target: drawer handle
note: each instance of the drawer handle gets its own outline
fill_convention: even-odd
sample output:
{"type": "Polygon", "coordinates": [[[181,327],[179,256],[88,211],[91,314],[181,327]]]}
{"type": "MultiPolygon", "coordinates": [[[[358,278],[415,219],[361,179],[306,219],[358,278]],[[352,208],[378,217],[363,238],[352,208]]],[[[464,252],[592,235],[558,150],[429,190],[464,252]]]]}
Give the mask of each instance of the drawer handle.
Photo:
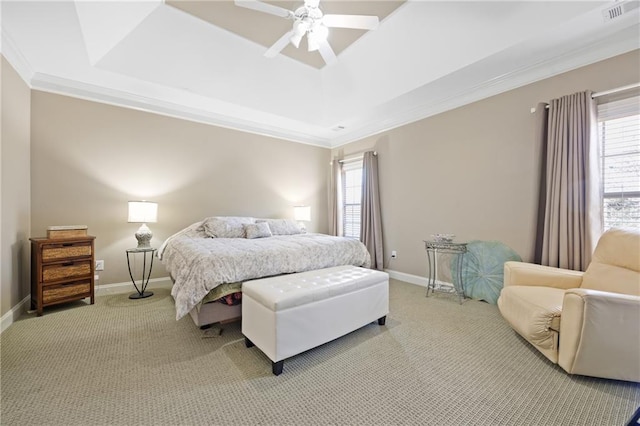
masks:
{"type": "Polygon", "coordinates": [[[60,265],[64,266],[73,266],[74,264],[74,262],[65,262],[60,265]]]}
{"type": "Polygon", "coordinates": [[[65,247],[73,246],[73,243],[63,243],[62,246],[65,247]]]}

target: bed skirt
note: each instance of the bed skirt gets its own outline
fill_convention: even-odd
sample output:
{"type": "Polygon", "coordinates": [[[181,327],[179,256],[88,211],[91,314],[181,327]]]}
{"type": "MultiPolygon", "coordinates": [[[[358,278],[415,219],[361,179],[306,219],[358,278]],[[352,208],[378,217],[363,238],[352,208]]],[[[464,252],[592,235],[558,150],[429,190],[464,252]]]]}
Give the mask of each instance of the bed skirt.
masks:
{"type": "Polygon", "coordinates": [[[234,305],[228,305],[221,303],[214,302],[212,303],[206,303],[201,305],[199,310],[196,306],[189,313],[197,327],[202,327],[216,323],[229,320],[237,319],[241,317],[242,309],[242,304],[234,305]]]}

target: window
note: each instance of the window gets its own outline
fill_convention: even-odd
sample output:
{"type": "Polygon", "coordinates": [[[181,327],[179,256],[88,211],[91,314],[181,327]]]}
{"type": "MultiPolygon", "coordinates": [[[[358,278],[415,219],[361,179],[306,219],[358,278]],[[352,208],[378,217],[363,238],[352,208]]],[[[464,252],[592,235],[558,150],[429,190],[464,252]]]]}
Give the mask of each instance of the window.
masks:
{"type": "Polygon", "coordinates": [[[343,188],[343,223],[344,237],[360,238],[361,209],[362,187],[362,160],[343,162],[342,178],[343,188]]]}
{"type": "Polygon", "coordinates": [[[614,227],[629,227],[640,229],[640,96],[606,103],[598,105],[598,131],[602,149],[601,161],[603,197],[602,204],[603,210],[604,230],[614,227]]]}

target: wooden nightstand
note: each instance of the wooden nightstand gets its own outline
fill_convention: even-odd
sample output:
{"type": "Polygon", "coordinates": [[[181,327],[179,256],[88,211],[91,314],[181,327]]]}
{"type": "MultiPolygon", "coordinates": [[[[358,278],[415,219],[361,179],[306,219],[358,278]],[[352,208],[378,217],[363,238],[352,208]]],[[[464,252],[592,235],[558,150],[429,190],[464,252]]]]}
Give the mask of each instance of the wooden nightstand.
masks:
{"type": "Polygon", "coordinates": [[[52,305],[90,297],[90,303],[94,305],[94,268],[95,264],[94,249],[94,236],[83,236],[81,237],[60,239],[30,238],[31,244],[31,308],[37,310],[38,317],[42,315],[44,307],[52,305]]]}

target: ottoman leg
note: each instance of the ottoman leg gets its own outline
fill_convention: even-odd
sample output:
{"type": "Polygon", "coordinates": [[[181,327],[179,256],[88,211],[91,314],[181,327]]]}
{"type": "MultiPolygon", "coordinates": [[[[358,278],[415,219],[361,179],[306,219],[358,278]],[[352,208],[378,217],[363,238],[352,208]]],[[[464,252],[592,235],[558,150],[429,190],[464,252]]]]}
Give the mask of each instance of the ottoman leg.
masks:
{"type": "Polygon", "coordinates": [[[246,337],[245,338],[245,344],[247,348],[253,347],[254,345],[254,343],[246,337]]]}
{"type": "Polygon", "coordinates": [[[272,362],[272,371],[275,376],[279,375],[282,373],[283,369],[284,360],[283,360],[276,362],[272,362]]]}
{"type": "Polygon", "coordinates": [[[378,325],[382,326],[385,325],[386,321],[386,316],[384,316],[378,319],[378,325]]]}

